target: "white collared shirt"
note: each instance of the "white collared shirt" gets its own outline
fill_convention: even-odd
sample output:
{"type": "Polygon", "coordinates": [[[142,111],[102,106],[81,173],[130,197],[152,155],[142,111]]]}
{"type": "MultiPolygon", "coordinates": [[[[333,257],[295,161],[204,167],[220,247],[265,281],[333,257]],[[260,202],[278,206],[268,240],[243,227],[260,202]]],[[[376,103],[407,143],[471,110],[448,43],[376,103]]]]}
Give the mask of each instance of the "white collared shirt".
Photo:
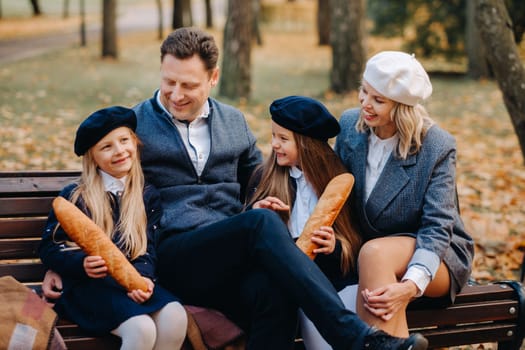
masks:
{"type": "Polygon", "coordinates": [[[421,266],[414,265],[409,267],[403,277],[401,281],[409,280],[413,281],[416,285],[418,289],[418,294],[417,292],[416,297],[422,296],[428,285],[431,281],[431,276],[429,272],[425,268],[421,266]]]}
{"type": "Polygon", "coordinates": [[[120,196],[124,190],[125,186],[125,183],[127,176],[125,176],[119,179],[114,177],[100,169],[98,169],[99,174],[101,175],[105,190],[114,194],[118,196],[120,196]]]}
{"type": "Polygon", "coordinates": [[[376,184],[392,152],[397,145],[399,138],[397,134],[387,139],[381,139],[375,135],[373,131],[371,131],[368,140],[368,152],[366,168],[365,193],[365,202],[368,200],[369,196],[376,184]]]}
{"type": "Polygon", "coordinates": [[[177,120],[165,107],[160,100],[160,91],[156,98],[159,105],[172,119],[180,134],[188,154],[196,171],[199,176],[201,175],[209,156],[211,147],[211,140],[208,122],[208,118],[210,110],[208,102],[206,101],[201,110],[200,114],[196,119],[189,123],[187,123],[177,120]]]}
{"type": "Polygon", "coordinates": [[[318,201],[318,197],[310,184],[306,180],[302,171],[295,167],[291,167],[289,171],[291,177],[295,179],[297,188],[296,191],[295,202],[294,202],[288,225],[289,230],[293,238],[297,238],[301,234],[310,215],[313,211],[318,201]]]}

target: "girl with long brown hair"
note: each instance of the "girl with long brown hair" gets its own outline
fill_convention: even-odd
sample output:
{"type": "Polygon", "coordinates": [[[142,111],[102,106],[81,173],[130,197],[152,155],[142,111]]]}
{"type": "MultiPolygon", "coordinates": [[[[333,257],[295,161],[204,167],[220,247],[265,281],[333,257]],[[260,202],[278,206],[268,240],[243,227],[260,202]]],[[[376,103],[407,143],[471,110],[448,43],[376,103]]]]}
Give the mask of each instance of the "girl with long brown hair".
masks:
{"type": "MultiPolygon", "coordinates": [[[[338,134],[340,130],[338,122],[322,104],[314,99],[301,96],[289,96],[273,102],[270,107],[272,119],[272,152],[268,159],[254,172],[249,189],[247,207],[255,209],[264,208],[275,210],[288,226],[292,238],[296,239],[301,233],[308,218],[329,181],[336,176],[347,171],[327,141],[338,134]]],[[[345,304],[352,309],[355,302],[355,286],[347,287],[357,283],[355,263],[361,239],[352,226],[349,208],[346,203],[332,227],[324,226],[317,229],[312,240],[319,247],[313,252],[317,254],[315,261],[339,292],[345,304]]],[[[319,349],[316,338],[320,337],[306,318],[301,313],[302,334],[307,348],[319,349]]]]}

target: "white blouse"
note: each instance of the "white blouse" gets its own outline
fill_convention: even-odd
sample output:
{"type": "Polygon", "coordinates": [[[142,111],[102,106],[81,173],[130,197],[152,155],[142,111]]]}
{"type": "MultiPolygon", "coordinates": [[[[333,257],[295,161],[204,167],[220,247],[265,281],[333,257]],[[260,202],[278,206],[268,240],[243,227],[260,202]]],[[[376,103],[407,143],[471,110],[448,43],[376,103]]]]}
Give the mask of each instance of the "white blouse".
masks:
{"type": "Polygon", "coordinates": [[[295,199],[289,220],[288,227],[292,237],[295,238],[299,237],[310,215],[314,209],[318,201],[318,197],[310,184],[306,180],[302,171],[296,167],[292,167],[289,172],[291,177],[295,179],[297,187],[295,199]]]}
{"type": "Polygon", "coordinates": [[[376,184],[392,152],[397,145],[399,138],[397,134],[387,139],[381,139],[378,137],[371,131],[368,141],[368,152],[366,168],[365,193],[365,202],[368,200],[369,196],[376,184]]]}
{"type": "Polygon", "coordinates": [[[100,169],[99,170],[99,174],[101,175],[104,186],[106,191],[114,194],[118,196],[120,196],[122,193],[125,187],[125,183],[127,176],[125,176],[119,179],[114,177],[100,169]]]}

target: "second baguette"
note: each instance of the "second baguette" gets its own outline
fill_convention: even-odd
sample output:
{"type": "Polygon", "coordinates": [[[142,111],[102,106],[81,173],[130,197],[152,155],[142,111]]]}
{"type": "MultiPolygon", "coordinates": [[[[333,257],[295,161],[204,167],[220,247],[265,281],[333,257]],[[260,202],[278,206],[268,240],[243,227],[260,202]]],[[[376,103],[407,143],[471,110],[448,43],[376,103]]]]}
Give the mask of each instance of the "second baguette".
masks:
{"type": "Polygon", "coordinates": [[[343,173],[333,178],[327,185],[305,225],[303,230],[296,243],[301,250],[312,259],[317,255],[312,251],[319,246],[311,241],[314,231],[318,229],[322,226],[332,226],[350,193],[354,183],[354,176],[349,173],[343,173]]]}

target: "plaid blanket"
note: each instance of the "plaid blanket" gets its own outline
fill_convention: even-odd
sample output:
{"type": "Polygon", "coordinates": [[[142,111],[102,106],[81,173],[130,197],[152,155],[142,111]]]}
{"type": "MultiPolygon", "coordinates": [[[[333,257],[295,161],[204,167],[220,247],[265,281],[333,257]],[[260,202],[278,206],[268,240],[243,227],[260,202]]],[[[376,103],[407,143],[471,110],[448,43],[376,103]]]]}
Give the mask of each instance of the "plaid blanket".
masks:
{"type": "Polygon", "coordinates": [[[34,292],[10,276],[0,277],[0,349],[14,350],[19,349],[23,350],[30,349],[38,350],[43,349],[66,349],[60,336],[55,329],[55,325],[57,321],[57,316],[54,310],[50,307],[34,292]],[[57,337],[60,338],[57,342],[57,337]]]}

